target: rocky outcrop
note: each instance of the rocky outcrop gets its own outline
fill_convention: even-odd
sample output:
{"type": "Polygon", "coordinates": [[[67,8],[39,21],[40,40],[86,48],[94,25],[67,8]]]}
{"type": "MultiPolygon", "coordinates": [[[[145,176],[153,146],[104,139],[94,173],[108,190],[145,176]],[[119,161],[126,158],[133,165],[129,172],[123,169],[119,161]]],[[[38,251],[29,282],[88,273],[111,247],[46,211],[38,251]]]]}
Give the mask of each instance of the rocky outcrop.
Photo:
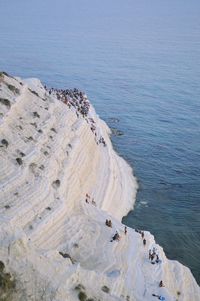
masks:
{"type": "Polygon", "coordinates": [[[5,263],[5,268],[15,276],[15,300],[53,300],[57,301],[72,300],[122,300],[133,301],[146,300],[150,301],[159,298],[151,295],[161,296],[170,301],[175,300],[194,301],[199,300],[200,291],[189,269],[178,263],[167,259],[161,247],[155,244],[153,236],[144,231],[145,245],[141,234],[129,228],[126,235],[120,219],[133,207],[137,188],[137,183],[128,164],[114,152],[109,137],[110,130],[103,121],[99,119],[84,93],[68,91],[66,96],[63,91],[46,90],[38,79],[23,80],[0,73],[0,179],[1,183],[0,204],[0,260],[5,263]],[[149,250],[154,248],[160,262],[153,264],[149,258],[149,250]],[[121,240],[111,241],[117,230],[121,240]],[[112,219],[112,227],[107,227],[105,223],[106,219],[112,219]],[[159,288],[160,279],[166,287],[159,288]],[[87,109],[83,107],[86,103],[87,109]]]}

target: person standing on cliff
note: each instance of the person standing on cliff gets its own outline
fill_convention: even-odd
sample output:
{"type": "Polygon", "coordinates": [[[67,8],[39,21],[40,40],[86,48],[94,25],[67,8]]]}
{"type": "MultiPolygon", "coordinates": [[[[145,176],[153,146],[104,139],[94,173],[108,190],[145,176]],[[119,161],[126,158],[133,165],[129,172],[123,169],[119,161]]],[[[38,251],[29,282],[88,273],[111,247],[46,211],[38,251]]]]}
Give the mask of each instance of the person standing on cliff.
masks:
{"type": "Polygon", "coordinates": [[[126,236],[127,233],[127,227],[125,225],[124,232],[126,236]]]}
{"type": "Polygon", "coordinates": [[[149,260],[151,260],[152,254],[151,253],[151,249],[149,249],[149,260]]]}
{"type": "Polygon", "coordinates": [[[161,280],[159,284],[159,287],[164,287],[163,281],[161,280]]]}

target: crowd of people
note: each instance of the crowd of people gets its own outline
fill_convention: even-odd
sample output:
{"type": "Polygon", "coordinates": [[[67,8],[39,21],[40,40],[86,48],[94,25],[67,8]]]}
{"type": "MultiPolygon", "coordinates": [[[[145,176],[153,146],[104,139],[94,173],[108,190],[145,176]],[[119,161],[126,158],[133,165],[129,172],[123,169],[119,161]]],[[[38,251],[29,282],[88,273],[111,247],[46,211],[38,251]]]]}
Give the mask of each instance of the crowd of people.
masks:
{"type": "MultiPolygon", "coordinates": [[[[98,133],[96,125],[94,119],[89,116],[90,104],[85,93],[77,89],[56,89],[52,88],[48,89],[45,87],[46,91],[51,95],[56,96],[58,100],[62,101],[65,104],[70,108],[74,107],[77,117],[82,116],[90,126],[90,128],[95,137],[96,144],[102,144],[105,148],[106,144],[105,139],[100,135],[98,133]]],[[[152,264],[161,263],[158,253],[155,247],[151,248],[153,249],[149,249],[149,259],[152,264]]],[[[90,203],[96,206],[94,199],[87,193],[86,194],[85,202],[89,204],[90,203]]],[[[117,230],[111,239],[110,242],[116,241],[120,241],[121,237],[117,230]]],[[[146,240],[144,236],[144,231],[136,229],[135,231],[140,234],[143,242],[143,245],[146,246],[146,240]]],[[[112,221],[107,219],[106,218],[105,225],[112,228],[112,221]]],[[[152,296],[156,297],[160,300],[165,300],[165,298],[160,295],[152,294],[152,296]]],[[[159,283],[159,288],[164,287],[162,279],[159,283]]],[[[125,225],[124,230],[124,234],[127,235],[127,228],[125,225]]]]}
{"type": "Polygon", "coordinates": [[[154,246],[151,251],[151,248],[149,251],[149,259],[151,262],[152,263],[150,264],[161,263],[161,261],[157,252],[156,248],[154,246]]]}
{"type": "Polygon", "coordinates": [[[68,105],[69,108],[73,107],[76,109],[77,115],[78,117],[80,113],[83,117],[89,116],[88,115],[88,113],[90,108],[90,104],[85,93],[82,92],[75,88],[73,89],[58,89],[52,88],[48,89],[46,88],[50,95],[52,95],[56,96],[58,100],[60,100],[64,103],[68,105]]]}
{"type": "Polygon", "coordinates": [[[105,139],[100,135],[98,133],[97,129],[96,124],[93,118],[89,117],[90,105],[90,104],[85,93],[75,88],[73,89],[59,89],[51,88],[49,89],[45,86],[46,91],[50,94],[48,95],[54,95],[59,100],[66,104],[69,108],[73,107],[75,110],[77,117],[81,116],[89,123],[91,131],[92,131],[95,136],[95,140],[97,144],[102,144],[105,148],[106,144],[105,139]]]}

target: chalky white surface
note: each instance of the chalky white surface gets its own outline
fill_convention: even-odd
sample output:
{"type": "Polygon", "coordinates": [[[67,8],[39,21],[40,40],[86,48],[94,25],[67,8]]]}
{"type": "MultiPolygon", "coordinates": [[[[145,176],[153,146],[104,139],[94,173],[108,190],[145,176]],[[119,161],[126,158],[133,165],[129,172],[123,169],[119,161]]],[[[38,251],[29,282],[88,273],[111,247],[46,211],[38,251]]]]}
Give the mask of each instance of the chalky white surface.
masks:
{"type": "Polygon", "coordinates": [[[97,145],[89,123],[81,116],[77,117],[74,107],[70,108],[45,90],[40,81],[36,79],[23,80],[4,76],[0,80],[0,97],[8,99],[11,103],[10,109],[0,102],[0,139],[6,139],[10,145],[0,147],[0,260],[4,261],[8,270],[16,275],[19,282],[19,300],[38,300],[73,301],[78,300],[78,291],[74,288],[79,284],[84,286],[87,297],[96,300],[158,301],[152,294],[162,295],[168,301],[200,301],[200,290],[189,269],[177,262],[168,260],[160,246],[156,245],[154,238],[149,232],[145,232],[146,246],[143,246],[141,235],[128,227],[128,234],[124,235],[124,225],[120,224],[121,219],[133,207],[137,189],[137,183],[128,164],[114,152],[109,137],[110,129],[96,114],[91,105],[89,116],[95,120],[98,134],[104,136],[107,146],[97,145]],[[148,259],[148,250],[155,246],[162,262],[153,266],[148,259]],[[117,229],[121,236],[120,242],[109,242],[117,229]],[[20,90],[20,95],[14,93],[7,87],[6,83],[14,86],[20,90]],[[20,152],[24,152],[23,163],[20,167],[16,161],[20,152]],[[86,192],[94,199],[96,206],[91,202],[85,203],[86,192]],[[112,219],[113,228],[105,226],[105,219],[112,219]],[[59,252],[68,253],[72,259],[62,257],[59,252]],[[55,180],[60,180],[60,187],[52,185],[55,180]],[[103,286],[109,287],[109,293],[101,291],[103,286]],[[166,287],[159,288],[160,279],[166,287]],[[33,112],[37,112],[40,117],[34,117],[33,112]],[[37,92],[39,96],[35,95],[31,90],[37,92]]]}

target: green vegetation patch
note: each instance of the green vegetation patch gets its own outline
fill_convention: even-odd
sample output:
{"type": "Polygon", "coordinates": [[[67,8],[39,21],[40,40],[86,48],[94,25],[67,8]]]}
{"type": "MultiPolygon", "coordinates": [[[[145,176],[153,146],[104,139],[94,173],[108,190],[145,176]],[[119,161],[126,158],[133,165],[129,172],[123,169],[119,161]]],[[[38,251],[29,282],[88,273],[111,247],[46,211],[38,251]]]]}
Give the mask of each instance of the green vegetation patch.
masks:
{"type": "Polygon", "coordinates": [[[16,94],[19,94],[20,92],[20,90],[14,86],[10,84],[6,84],[9,90],[16,94]]]}
{"type": "Polygon", "coordinates": [[[3,262],[1,260],[0,263],[0,301],[6,301],[11,300],[11,296],[13,293],[16,286],[15,281],[15,280],[11,275],[10,273],[5,272],[5,266],[3,262]]]}
{"type": "Polygon", "coordinates": [[[36,112],[33,112],[33,116],[39,118],[40,118],[40,114],[39,116],[38,112],[34,111],[36,112]]]}
{"type": "MultiPolygon", "coordinates": [[[[78,291],[79,292],[78,295],[78,299],[81,301],[96,301],[98,300],[94,297],[95,298],[91,297],[88,298],[86,292],[85,293],[85,288],[82,284],[78,284],[74,289],[78,291]]],[[[98,301],[100,301],[99,299],[98,301]]]]}
{"type": "Polygon", "coordinates": [[[3,77],[5,75],[9,77],[11,76],[7,75],[9,74],[3,71],[0,71],[0,77],[3,77]]]}
{"type": "Polygon", "coordinates": [[[51,132],[52,130],[54,133],[58,133],[57,132],[55,128],[51,128],[51,132]]]}
{"type": "Polygon", "coordinates": [[[110,292],[110,289],[106,286],[105,285],[101,288],[103,292],[108,293],[110,292]]]}
{"type": "Polygon", "coordinates": [[[11,104],[9,100],[4,98],[0,98],[0,103],[4,105],[8,108],[12,107],[11,106],[11,104]]]}
{"type": "Polygon", "coordinates": [[[78,295],[79,300],[82,301],[86,301],[87,297],[86,293],[82,291],[80,291],[78,295]]]}
{"type": "Polygon", "coordinates": [[[61,182],[60,181],[58,178],[57,180],[53,181],[52,185],[55,189],[56,188],[60,187],[61,182]]]}
{"type": "Polygon", "coordinates": [[[18,165],[22,165],[23,164],[23,160],[20,158],[16,158],[16,163],[17,161],[18,165]]]}
{"type": "Polygon", "coordinates": [[[9,144],[7,140],[6,139],[2,139],[1,142],[1,144],[7,148],[9,144]]]}

